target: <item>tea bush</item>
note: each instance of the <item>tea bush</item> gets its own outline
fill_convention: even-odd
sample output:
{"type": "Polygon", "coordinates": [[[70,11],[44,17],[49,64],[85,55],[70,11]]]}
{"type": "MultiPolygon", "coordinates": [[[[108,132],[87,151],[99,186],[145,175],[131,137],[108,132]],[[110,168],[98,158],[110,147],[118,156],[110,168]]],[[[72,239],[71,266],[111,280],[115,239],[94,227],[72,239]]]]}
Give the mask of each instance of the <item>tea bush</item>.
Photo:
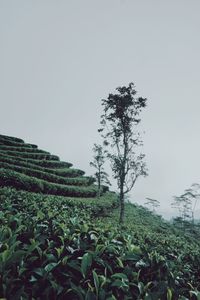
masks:
{"type": "MultiPolygon", "coordinates": [[[[191,260],[191,256],[187,258],[187,264],[183,265],[184,261],[184,255],[188,255],[187,250],[188,244],[183,249],[184,235],[178,240],[168,236],[171,230],[164,225],[165,235],[158,237],[146,228],[137,228],[137,223],[126,224],[122,227],[115,224],[115,213],[110,215],[111,219],[107,221],[109,211],[113,210],[117,203],[113,194],[107,194],[104,198],[104,207],[108,208],[106,217],[102,214],[101,218],[93,218],[96,204],[102,202],[88,199],[81,199],[77,202],[71,198],[47,196],[17,191],[9,188],[2,188],[0,192],[0,212],[1,216],[0,241],[0,297],[8,299],[61,299],[143,299],[148,300],[169,299],[198,299],[199,295],[198,289],[199,277],[194,281],[190,276],[195,266],[194,261],[199,265],[199,256],[191,260]],[[169,247],[168,252],[171,258],[167,257],[165,253],[161,253],[161,248],[156,250],[153,245],[162,238],[162,243],[169,247]],[[178,258],[173,259],[173,254],[178,251],[178,258]],[[182,261],[182,273],[178,270],[182,261]],[[114,206],[107,206],[112,200],[114,206]],[[185,272],[189,269],[189,275],[185,272]]],[[[162,225],[162,220],[156,219],[154,223],[154,230],[158,224],[162,225]]],[[[146,223],[150,222],[147,217],[154,218],[145,211],[146,223]]],[[[129,205],[127,211],[131,219],[131,206],[129,205]]],[[[133,206],[136,216],[138,211],[143,214],[138,208],[133,206]]],[[[193,249],[199,251],[196,245],[193,249]]]]}
{"type": "Polygon", "coordinates": [[[4,146],[2,145],[4,145],[16,147],[19,147],[27,149],[37,149],[38,147],[38,146],[34,144],[24,143],[20,143],[9,140],[3,139],[0,137],[0,145],[4,146]]]}
{"type": "Polygon", "coordinates": [[[58,156],[44,153],[31,152],[25,152],[15,151],[1,150],[0,148],[0,153],[3,154],[10,156],[18,157],[22,157],[23,159],[42,160],[59,161],[59,157],[58,156]]]}
{"type": "Polygon", "coordinates": [[[29,152],[33,153],[37,153],[50,154],[49,152],[39,149],[35,148],[31,148],[21,147],[8,146],[0,144],[0,150],[7,151],[21,152],[25,153],[29,153],[29,152]]]}
{"type": "Polygon", "coordinates": [[[13,163],[17,164],[17,162],[28,163],[38,166],[48,168],[69,168],[72,164],[67,162],[46,160],[42,159],[36,159],[24,158],[22,157],[9,155],[2,151],[0,151],[0,161],[4,161],[9,159],[13,161],[13,163]]]}
{"type": "Polygon", "coordinates": [[[7,140],[19,143],[24,143],[24,140],[20,139],[22,138],[13,137],[5,135],[0,135],[0,139],[3,140],[7,140]]]}
{"type": "Polygon", "coordinates": [[[130,204],[125,204],[126,222],[122,226],[118,226],[118,199],[115,193],[107,192],[108,187],[102,187],[102,196],[96,199],[97,189],[91,177],[83,177],[84,171],[70,168],[72,164],[59,161],[57,156],[52,156],[42,150],[38,150],[36,145],[26,144],[20,139],[0,135],[0,299],[13,300],[65,299],[74,300],[78,299],[97,300],[135,299],[142,300],[190,300],[200,299],[200,227],[194,224],[189,230],[184,231],[169,223],[141,206],[130,204]],[[49,160],[44,159],[44,154],[49,160]]]}
{"type": "MultiPolygon", "coordinates": [[[[75,186],[70,186],[58,184],[55,184],[42,180],[19,173],[15,171],[0,168],[0,186],[9,186],[18,189],[47,194],[60,195],[64,196],[81,197],[95,197],[97,194],[97,187],[93,185],[91,185],[87,187],[81,186],[83,187],[75,186]]],[[[102,189],[101,194],[106,191],[106,187],[102,187],[102,189]]]]}
{"type": "Polygon", "coordinates": [[[20,159],[13,157],[5,155],[1,155],[0,153],[0,161],[3,163],[8,163],[12,165],[24,167],[35,170],[40,170],[44,172],[52,173],[59,176],[66,176],[73,177],[73,173],[74,175],[74,177],[82,175],[85,173],[84,171],[76,169],[68,169],[73,165],[70,163],[65,163],[65,167],[61,169],[51,169],[44,167],[43,167],[38,164],[31,163],[30,160],[20,159]]]}
{"type": "Polygon", "coordinates": [[[49,182],[61,184],[70,185],[86,186],[90,185],[95,182],[95,179],[92,177],[74,177],[76,178],[70,177],[63,177],[49,173],[48,171],[46,172],[23,167],[17,166],[10,164],[2,162],[0,162],[0,168],[2,168],[16,171],[29,176],[36,177],[36,178],[45,180],[49,182]]]}

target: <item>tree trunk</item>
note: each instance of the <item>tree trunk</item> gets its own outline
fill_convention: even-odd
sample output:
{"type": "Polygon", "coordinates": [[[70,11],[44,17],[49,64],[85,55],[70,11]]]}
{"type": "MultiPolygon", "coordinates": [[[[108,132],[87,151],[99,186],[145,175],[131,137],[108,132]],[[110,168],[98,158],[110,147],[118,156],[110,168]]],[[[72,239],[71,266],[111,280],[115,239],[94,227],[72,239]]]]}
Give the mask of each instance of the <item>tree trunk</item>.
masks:
{"type": "Polygon", "coordinates": [[[100,177],[101,175],[99,170],[98,183],[98,198],[100,198],[101,194],[101,178],[100,177]]]}
{"type": "Polygon", "coordinates": [[[125,209],[124,202],[124,197],[123,184],[120,188],[120,200],[119,198],[120,202],[120,214],[119,223],[122,224],[124,223],[124,213],[125,209]]]}

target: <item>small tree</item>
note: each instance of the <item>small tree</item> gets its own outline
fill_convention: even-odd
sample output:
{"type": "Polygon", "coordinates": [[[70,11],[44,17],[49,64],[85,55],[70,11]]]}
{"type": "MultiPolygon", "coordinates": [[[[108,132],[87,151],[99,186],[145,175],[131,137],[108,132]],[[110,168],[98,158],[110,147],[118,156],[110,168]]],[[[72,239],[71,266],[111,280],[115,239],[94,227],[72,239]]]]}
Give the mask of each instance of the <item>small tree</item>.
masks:
{"type": "Polygon", "coordinates": [[[155,213],[156,211],[156,207],[157,209],[160,205],[160,202],[158,200],[150,198],[146,198],[148,201],[145,203],[146,205],[151,207],[153,212],[155,213]]]}
{"type": "Polygon", "coordinates": [[[195,213],[197,202],[200,198],[200,185],[197,183],[193,183],[189,189],[186,189],[184,194],[182,195],[185,197],[189,199],[191,203],[191,215],[192,221],[194,224],[195,214],[195,213]]]}
{"type": "Polygon", "coordinates": [[[136,154],[137,147],[142,144],[140,139],[140,135],[136,128],[140,121],[139,115],[141,111],[146,105],[146,99],[141,97],[136,97],[137,92],[134,88],[134,84],[130,83],[127,88],[126,86],[116,88],[117,93],[113,94],[109,94],[108,98],[101,101],[104,109],[104,113],[101,117],[101,127],[99,130],[102,134],[104,141],[104,145],[109,146],[108,157],[111,162],[111,167],[119,189],[120,211],[119,223],[124,223],[124,197],[133,187],[139,176],[147,176],[146,166],[144,162],[144,154],[136,154]]]}
{"type": "Polygon", "coordinates": [[[179,213],[179,219],[182,220],[182,224],[184,225],[186,223],[191,220],[191,212],[192,208],[191,199],[189,198],[184,194],[182,194],[182,195],[178,197],[179,196],[174,196],[174,200],[171,206],[174,208],[178,209],[179,213]]]}
{"type": "Polygon", "coordinates": [[[104,170],[104,165],[106,157],[106,152],[101,145],[94,144],[93,151],[94,153],[93,160],[94,161],[90,162],[90,166],[94,167],[96,169],[95,176],[98,186],[98,197],[100,197],[102,184],[110,185],[110,183],[108,179],[108,175],[104,170]]]}
{"type": "Polygon", "coordinates": [[[185,224],[191,223],[194,224],[194,216],[197,203],[197,200],[200,199],[200,185],[196,183],[193,183],[190,188],[185,190],[183,194],[178,197],[176,196],[174,196],[174,200],[171,206],[174,208],[178,209],[179,213],[179,218],[177,218],[181,221],[182,219],[182,223],[183,227],[185,224]]]}

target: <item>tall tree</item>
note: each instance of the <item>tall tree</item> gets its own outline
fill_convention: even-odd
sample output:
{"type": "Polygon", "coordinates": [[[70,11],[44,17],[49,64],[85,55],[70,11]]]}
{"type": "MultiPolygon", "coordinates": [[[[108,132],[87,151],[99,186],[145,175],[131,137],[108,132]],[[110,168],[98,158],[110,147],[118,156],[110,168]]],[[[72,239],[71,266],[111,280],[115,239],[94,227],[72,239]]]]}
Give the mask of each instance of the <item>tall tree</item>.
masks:
{"type": "Polygon", "coordinates": [[[91,161],[90,164],[90,166],[94,167],[96,169],[95,176],[98,186],[98,197],[100,197],[102,184],[110,185],[110,183],[108,179],[108,175],[105,171],[104,169],[104,165],[106,157],[106,152],[101,145],[94,144],[93,151],[94,154],[92,163],[91,161]]]}
{"type": "Polygon", "coordinates": [[[108,157],[110,160],[114,178],[116,179],[119,191],[120,209],[120,215],[119,222],[124,223],[124,195],[130,192],[139,176],[147,176],[146,166],[144,159],[144,154],[137,154],[136,148],[142,144],[139,131],[137,130],[137,126],[140,122],[139,114],[146,105],[146,98],[136,97],[137,92],[136,91],[133,83],[131,83],[127,86],[118,87],[115,94],[109,94],[108,98],[102,100],[103,112],[101,119],[101,128],[97,131],[101,132],[104,141],[104,145],[108,147],[108,157]]]}

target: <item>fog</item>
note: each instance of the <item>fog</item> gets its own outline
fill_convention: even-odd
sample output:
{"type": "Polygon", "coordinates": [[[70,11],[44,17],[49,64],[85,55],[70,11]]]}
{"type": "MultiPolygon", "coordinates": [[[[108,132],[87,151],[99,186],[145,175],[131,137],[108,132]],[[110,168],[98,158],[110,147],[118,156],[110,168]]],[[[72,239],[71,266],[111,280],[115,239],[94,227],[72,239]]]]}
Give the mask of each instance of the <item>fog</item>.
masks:
{"type": "MultiPolygon", "coordinates": [[[[147,107],[142,115],[141,129],[146,133],[142,135],[144,143],[142,151],[146,154],[146,160],[149,171],[149,177],[139,179],[130,195],[131,201],[143,204],[146,197],[154,198],[160,201],[161,205],[159,212],[169,219],[174,213],[170,206],[173,195],[179,195],[194,182],[200,182],[199,168],[200,139],[199,141],[200,123],[199,113],[200,109],[199,91],[200,67],[200,40],[199,36],[200,20],[199,16],[200,4],[198,0],[178,0],[174,1],[138,0],[106,0],[96,1],[92,0],[54,1],[0,0],[0,125],[1,133],[22,138],[27,142],[34,143],[42,148],[60,156],[62,160],[72,162],[75,167],[85,170],[88,175],[94,173],[89,164],[92,158],[92,146],[101,141],[97,132],[102,111],[101,99],[106,97],[119,86],[134,82],[139,96],[148,98],[147,107]]],[[[200,219],[200,203],[197,215],[200,219]]]]}

